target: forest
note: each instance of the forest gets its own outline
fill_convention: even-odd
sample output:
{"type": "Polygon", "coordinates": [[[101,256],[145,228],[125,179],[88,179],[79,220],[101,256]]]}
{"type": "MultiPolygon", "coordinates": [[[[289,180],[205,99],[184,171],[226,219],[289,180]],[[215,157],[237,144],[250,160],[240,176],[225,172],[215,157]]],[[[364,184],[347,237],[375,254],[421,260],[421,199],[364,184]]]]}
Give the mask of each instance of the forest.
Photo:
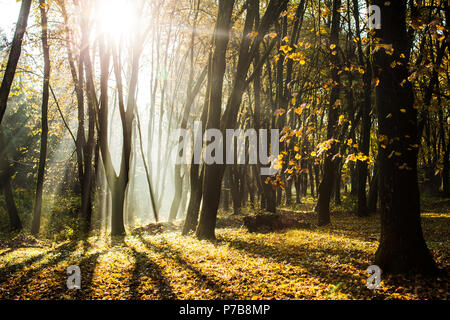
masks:
{"type": "Polygon", "coordinates": [[[444,0],[0,0],[0,300],[443,300],[447,300],[450,263],[450,108],[449,37],[450,3],[444,0]]]}

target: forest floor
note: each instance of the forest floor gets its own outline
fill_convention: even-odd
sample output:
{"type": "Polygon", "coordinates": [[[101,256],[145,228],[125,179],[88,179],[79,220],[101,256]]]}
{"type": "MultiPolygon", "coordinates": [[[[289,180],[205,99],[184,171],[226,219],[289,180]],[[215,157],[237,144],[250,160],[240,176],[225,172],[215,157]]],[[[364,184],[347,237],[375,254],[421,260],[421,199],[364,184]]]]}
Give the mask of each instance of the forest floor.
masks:
{"type": "Polygon", "coordinates": [[[448,299],[448,288],[450,211],[448,201],[440,203],[435,202],[424,205],[422,220],[425,238],[435,260],[440,268],[446,270],[446,274],[432,280],[419,277],[383,277],[380,290],[369,290],[366,286],[367,277],[366,270],[371,264],[378,244],[379,230],[379,217],[375,215],[365,218],[356,218],[353,214],[336,211],[332,216],[332,225],[318,228],[310,205],[300,205],[283,209],[293,212],[311,223],[310,228],[263,234],[248,232],[242,225],[242,216],[224,216],[220,219],[215,241],[200,241],[190,236],[181,236],[178,231],[154,235],[141,233],[111,240],[104,236],[93,236],[85,240],[56,243],[37,242],[23,243],[0,242],[0,276],[0,299],[444,299],[448,299]],[[66,271],[69,265],[78,265],[81,270],[81,290],[68,290],[66,286],[67,275],[66,271]]]}

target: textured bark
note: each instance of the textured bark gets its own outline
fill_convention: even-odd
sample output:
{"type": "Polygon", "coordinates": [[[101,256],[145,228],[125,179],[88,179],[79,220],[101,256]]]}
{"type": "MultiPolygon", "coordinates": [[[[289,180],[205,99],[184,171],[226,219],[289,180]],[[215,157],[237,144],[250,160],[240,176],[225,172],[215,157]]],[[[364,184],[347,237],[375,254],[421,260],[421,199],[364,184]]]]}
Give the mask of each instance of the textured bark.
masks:
{"type": "Polygon", "coordinates": [[[406,0],[392,1],[390,6],[385,6],[383,1],[376,0],[374,4],[379,5],[383,19],[382,28],[376,31],[376,36],[381,39],[381,43],[391,45],[394,50],[392,55],[387,55],[383,49],[376,52],[374,59],[374,68],[377,77],[380,81],[376,91],[376,104],[378,115],[380,137],[387,137],[379,143],[385,146],[379,148],[379,159],[380,171],[379,184],[380,192],[381,232],[380,243],[375,256],[375,263],[386,273],[411,273],[434,274],[437,270],[436,266],[424,240],[420,220],[420,202],[417,172],[417,148],[408,147],[417,142],[418,135],[417,116],[417,110],[413,108],[414,97],[411,83],[407,82],[402,87],[401,82],[408,77],[408,71],[406,65],[410,48],[406,31],[406,0]],[[402,61],[406,62],[392,70],[389,65],[394,61],[402,61]],[[390,156],[392,152],[398,152],[394,156],[390,156]],[[403,52],[405,59],[399,57],[403,52]],[[405,108],[406,112],[400,110],[405,108]]]}

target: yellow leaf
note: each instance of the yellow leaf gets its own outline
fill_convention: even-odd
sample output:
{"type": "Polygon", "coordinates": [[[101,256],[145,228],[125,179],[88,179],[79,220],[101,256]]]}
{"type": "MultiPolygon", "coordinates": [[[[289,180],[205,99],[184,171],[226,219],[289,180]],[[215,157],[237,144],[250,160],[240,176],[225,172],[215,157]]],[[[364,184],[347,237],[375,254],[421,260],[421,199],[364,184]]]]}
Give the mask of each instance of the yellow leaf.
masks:
{"type": "Polygon", "coordinates": [[[380,81],[381,80],[377,78],[375,81],[375,87],[377,87],[379,85],[380,81]]]}
{"type": "Polygon", "coordinates": [[[284,52],[286,54],[292,50],[292,49],[291,47],[287,45],[284,45],[280,47],[280,50],[284,52]]]}

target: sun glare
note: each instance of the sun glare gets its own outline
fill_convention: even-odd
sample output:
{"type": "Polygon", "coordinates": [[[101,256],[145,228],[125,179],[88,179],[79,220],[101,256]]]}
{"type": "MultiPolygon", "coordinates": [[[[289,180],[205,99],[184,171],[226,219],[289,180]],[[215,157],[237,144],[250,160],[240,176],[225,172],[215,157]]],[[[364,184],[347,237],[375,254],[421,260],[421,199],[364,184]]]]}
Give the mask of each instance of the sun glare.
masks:
{"type": "Polygon", "coordinates": [[[101,0],[97,9],[97,19],[99,26],[99,31],[116,41],[125,38],[135,31],[138,19],[134,5],[134,1],[118,0],[101,0]]]}

